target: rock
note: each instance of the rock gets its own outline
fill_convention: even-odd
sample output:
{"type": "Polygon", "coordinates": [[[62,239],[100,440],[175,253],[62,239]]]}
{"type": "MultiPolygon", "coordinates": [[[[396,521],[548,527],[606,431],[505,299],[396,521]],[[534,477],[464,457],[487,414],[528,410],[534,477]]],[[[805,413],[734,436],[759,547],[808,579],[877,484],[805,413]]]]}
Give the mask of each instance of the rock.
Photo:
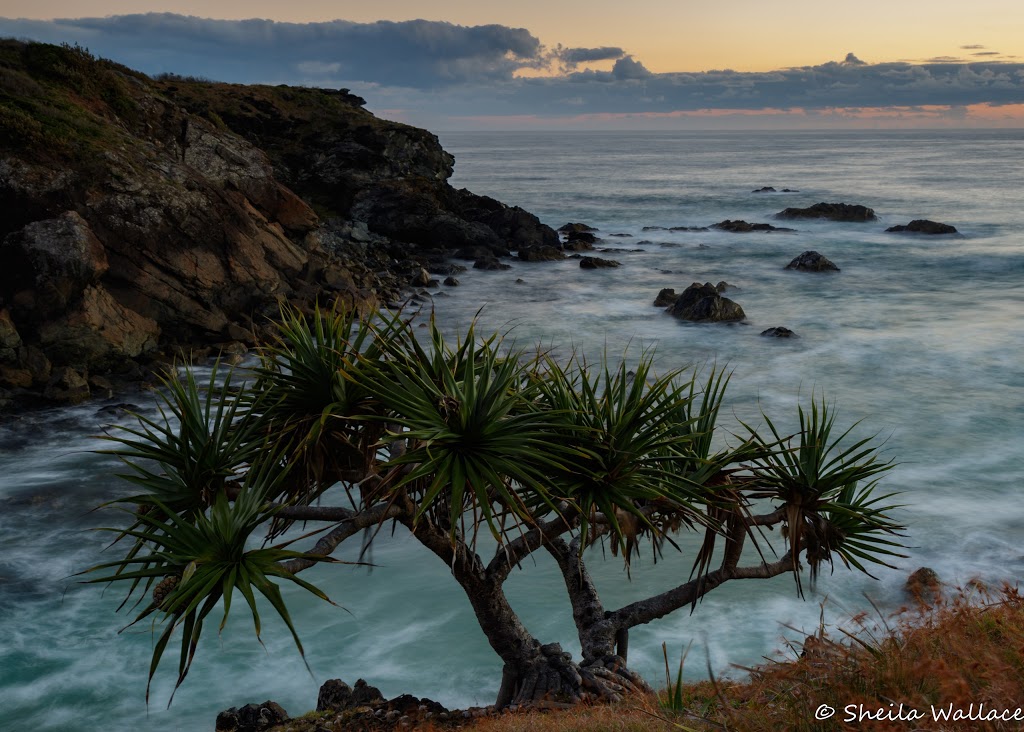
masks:
{"type": "Polygon", "coordinates": [[[418,272],[413,276],[409,283],[413,286],[420,287],[427,286],[431,279],[430,274],[426,269],[420,268],[418,272]]]}
{"type": "Polygon", "coordinates": [[[764,186],[759,189],[756,189],[751,192],[755,193],[774,192],[777,190],[771,186],[764,186]]]}
{"type": "Polygon", "coordinates": [[[32,372],[27,369],[22,369],[5,366],[0,366],[0,387],[7,388],[28,389],[32,387],[34,381],[32,372]]]}
{"type": "Polygon", "coordinates": [[[372,706],[385,700],[378,688],[368,685],[364,679],[357,679],[354,687],[350,687],[340,679],[332,679],[325,682],[320,688],[316,711],[342,711],[362,706],[372,706]]]}
{"type": "Polygon", "coordinates": [[[460,284],[459,280],[453,276],[447,276],[443,282],[445,286],[454,287],[459,286],[460,284]]]}
{"type": "Polygon", "coordinates": [[[619,267],[620,263],[614,260],[610,260],[594,257],[582,257],[579,265],[581,269],[591,269],[614,268],[619,267]]]}
{"type": "Polygon", "coordinates": [[[524,261],[534,262],[559,261],[567,257],[555,247],[546,246],[519,249],[518,258],[524,261]]]}
{"type": "Polygon", "coordinates": [[[114,386],[112,382],[103,376],[95,375],[89,377],[88,382],[90,393],[94,398],[109,399],[114,397],[114,386]]]}
{"type": "Polygon", "coordinates": [[[806,251],[791,261],[784,269],[813,272],[840,271],[840,268],[821,254],[815,251],[806,251]]]}
{"type": "Polygon", "coordinates": [[[588,232],[571,232],[566,238],[566,243],[578,243],[593,244],[597,241],[597,237],[593,234],[588,232]]]}
{"type": "Polygon", "coordinates": [[[908,578],[905,584],[905,590],[914,600],[930,605],[942,597],[942,584],[936,572],[928,567],[921,567],[913,572],[908,578]]]}
{"type": "Polygon", "coordinates": [[[664,288],[661,289],[653,302],[653,305],[659,307],[666,307],[673,304],[678,298],[678,295],[673,288],[664,288]]]}
{"type": "Polygon", "coordinates": [[[268,700],[261,704],[248,704],[240,708],[231,708],[218,714],[215,727],[215,732],[263,732],[289,720],[287,713],[279,704],[268,700]]]}
{"type": "Polygon", "coordinates": [[[7,309],[0,309],[0,363],[14,363],[17,358],[18,349],[21,347],[22,343],[20,336],[13,322],[7,309]]]}
{"type": "Polygon", "coordinates": [[[490,256],[478,259],[474,263],[473,268],[488,271],[510,270],[512,265],[501,263],[496,257],[490,256]]]}
{"type": "Polygon", "coordinates": [[[860,222],[873,221],[877,219],[873,209],[860,205],[841,203],[828,203],[822,202],[807,208],[787,208],[777,214],[776,218],[789,219],[799,219],[822,218],[835,221],[850,222],[860,222]]]}
{"type": "Polygon", "coordinates": [[[558,233],[568,233],[566,234],[585,232],[591,232],[598,231],[598,229],[582,223],[567,223],[557,229],[558,233]]]}
{"type": "Polygon", "coordinates": [[[926,234],[931,235],[954,234],[959,232],[954,226],[929,220],[914,220],[905,225],[898,225],[887,228],[885,232],[906,232],[926,234]]]}
{"type": "Polygon", "coordinates": [[[718,282],[716,286],[716,290],[721,293],[728,290],[740,289],[738,287],[727,282],[723,280],[718,282]]]}
{"type": "Polygon", "coordinates": [[[789,329],[784,327],[772,327],[761,332],[760,335],[765,337],[786,338],[794,338],[798,337],[796,333],[789,329]]]}
{"type": "Polygon", "coordinates": [[[89,398],[90,390],[88,382],[85,377],[69,367],[60,367],[55,369],[43,394],[44,398],[57,402],[71,404],[79,403],[89,398]]]}
{"type": "Polygon", "coordinates": [[[675,226],[667,229],[672,232],[686,231],[687,232],[698,232],[709,231],[708,227],[688,226],[675,226]]]}
{"type": "Polygon", "coordinates": [[[667,310],[673,316],[680,319],[696,322],[733,322],[742,320],[746,317],[742,307],[733,301],[720,295],[715,286],[710,283],[692,283],[676,300],[667,310]]]}
{"type": "Polygon", "coordinates": [[[44,353],[36,347],[32,346],[26,346],[19,349],[18,354],[18,362],[21,367],[29,371],[32,375],[34,385],[44,385],[49,382],[52,371],[52,367],[51,363],[44,353]]]}
{"type": "Polygon", "coordinates": [[[578,252],[591,250],[595,248],[592,243],[585,241],[576,239],[567,241],[561,246],[564,251],[578,252]]]}
{"type": "Polygon", "coordinates": [[[765,223],[750,223],[740,220],[726,220],[712,225],[711,228],[718,229],[734,233],[747,233],[757,231],[782,231],[789,232],[794,231],[793,229],[778,227],[765,223]]]}

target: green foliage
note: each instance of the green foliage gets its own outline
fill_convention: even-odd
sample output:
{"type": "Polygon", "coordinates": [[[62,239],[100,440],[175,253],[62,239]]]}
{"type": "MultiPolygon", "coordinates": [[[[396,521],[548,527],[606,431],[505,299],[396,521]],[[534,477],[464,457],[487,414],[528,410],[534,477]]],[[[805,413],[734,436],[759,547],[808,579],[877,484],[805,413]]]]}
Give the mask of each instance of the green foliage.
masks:
{"type": "MultiPolygon", "coordinates": [[[[257,638],[261,635],[261,621],[254,592],[264,596],[291,632],[300,654],[305,654],[278,586],[271,578],[291,581],[327,602],[331,601],[320,589],[289,572],[280,562],[292,559],[335,561],[324,557],[288,550],[287,544],[247,550],[247,543],[255,531],[272,517],[278,508],[266,504],[266,496],[273,494],[282,475],[273,456],[247,472],[239,493],[230,501],[223,489],[217,491],[207,511],[179,513],[155,496],[165,490],[155,474],[135,481],[143,485],[153,482],[153,492],[145,498],[156,510],[134,515],[135,521],[130,529],[108,528],[120,539],[127,536],[137,541],[125,558],[95,566],[87,572],[115,569],[113,573],[85,581],[89,583],[130,582],[126,603],[141,585],[143,596],[157,578],[176,577],[180,578],[166,596],[145,606],[132,625],[159,611],[163,630],[155,643],[147,687],[147,703],[150,685],[175,630],[182,630],[176,689],[183,682],[191,666],[207,616],[221,603],[223,608],[219,629],[226,625],[235,591],[242,595],[250,609],[257,638]]],[[[195,388],[195,381],[188,381],[186,390],[195,388]]]]}
{"type": "Polygon", "coordinates": [[[764,449],[753,462],[752,472],[758,488],[751,495],[757,498],[770,498],[782,504],[786,513],[784,531],[794,562],[794,574],[798,590],[802,591],[798,566],[799,554],[806,549],[812,584],[823,562],[832,562],[832,553],[837,553],[845,564],[866,572],[862,562],[888,565],[885,557],[900,556],[892,548],[900,545],[888,537],[897,536],[902,528],[886,514],[896,507],[889,503],[890,495],[877,496],[874,492],[879,474],[891,469],[892,463],[880,459],[870,437],[843,446],[856,424],[834,437],[835,414],[823,397],[820,404],[813,398],[810,413],[798,405],[799,433],[784,436],[767,415],[763,415],[771,437],[765,437],[753,428],[747,427],[755,441],[764,449]]]}
{"type": "Polygon", "coordinates": [[[182,630],[178,685],[186,677],[206,618],[222,602],[224,627],[236,589],[250,606],[257,637],[261,631],[254,593],[264,595],[301,645],[275,580],[291,580],[325,600],[325,593],[292,575],[282,562],[298,558],[326,562],[323,556],[290,551],[287,544],[248,550],[259,529],[270,541],[290,525],[287,511],[313,503],[339,482],[349,494],[348,512],[397,505],[411,524],[445,532],[457,551],[473,550],[480,529],[488,531],[500,545],[540,522],[557,518],[585,544],[604,535],[628,565],[643,539],[651,539],[656,553],[681,528],[702,529],[706,537],[693,566],[699,578],[708,573],[719,537],[727,536],[726,553],[757,533],[750,509],[758,501],[774,503],[781,512],[798,582],[799,555],[806,555],[813,581],[821,564],[835,556],[858,571],[896,555],[900,527],[889,516],[891,496],[875,494],[877,476],[890,467],[864,439],[845,447],[850,430],[834,435],[835,416],[825,402],[799,411],[799,432],[785,437],[766,416],[767,433],[753,430],[734,447],[721,446],[715,434],[729,375],[714,368],[702,383],[693,372],[654,373],[652,354],[644,353],[632,368],[603,359],[593,368],[577,356],[564,363],[511,348],[498,333],[481,339],[473,327],[451,344],[432,320],[425,339],[398,315],[361,318],[353,311],[316,309],[309,315],[285,309],[276,339],[265,349],[249,382],[215,368],[203,384],[190,372],[165,380],[158,414],[107,438],[130,470],[123,476],[142,491],[122,501],[140,505],[125,529],[111,529],[127,549],[123,557],[94,569],[111,572],[89,582],[126,581],[138,607],[152,588],[156,595],[135,620],[160,612],[166,623],[154,649],[151,679],[175,630],[182,630]]]}

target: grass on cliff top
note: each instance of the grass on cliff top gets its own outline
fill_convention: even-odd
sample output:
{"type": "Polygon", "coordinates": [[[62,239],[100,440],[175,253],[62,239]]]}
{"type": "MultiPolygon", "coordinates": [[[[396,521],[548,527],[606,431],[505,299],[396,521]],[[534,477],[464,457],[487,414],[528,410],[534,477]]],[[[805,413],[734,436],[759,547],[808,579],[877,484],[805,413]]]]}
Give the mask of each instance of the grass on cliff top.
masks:
{"type": "Polygon", "coordinates": [[[620,705],[509,715],[483,720],[474,727],[475,732],[638,732],[645,730],[732,730],[743,732],[862,730],[1007,730],[1024,728],[1024,723],[973,719],[933,721],[931,707],[967,711],[973,702],[975,713],[983,702],[987,711],[1024,708],[1024,598],[1012,587],[992,595],[975,585],[932,607],[919,608],[879,622],[880,630],[860,617],[861,632],[833,638],[823,631],[805,642],[803,657],[756,668],[742,681],[710,681],[683,685],[681,696],[686,713],[663,710],[655,699],[631,700],[620,705]],[[837,711],[829,720],[816,719],[816,711],[824,704],[837,711]],[[850,713],[870,712],[876,717],[847,722],[850,713]],[[915,721],[906,720],[910,708],[927,715],[915,721]],[[904,720],[897,718],[900,703],[904,704],[904,720]]]}
{"type": "Polygon", "coordinates": [[[141,115],[131,80],[146,80],[145,76],[119,64],[97,58],[79,46],[42,44],[0,39],[0,150],[9,150],[33,160],[50,161],[84,161],[107,148],[119,138],[121,127],[134,125],[141,115]]]}

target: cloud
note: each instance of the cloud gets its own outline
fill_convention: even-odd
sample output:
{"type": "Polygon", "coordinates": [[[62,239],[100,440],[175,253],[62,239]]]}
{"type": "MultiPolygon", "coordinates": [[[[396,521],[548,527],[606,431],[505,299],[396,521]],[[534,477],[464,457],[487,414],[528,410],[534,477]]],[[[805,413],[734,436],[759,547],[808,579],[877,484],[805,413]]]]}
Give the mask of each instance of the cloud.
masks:
{"type": "Polygon", "coordinates": [[[99,55],[114,59],[148,73],[172,72],[199,75],[225,81],[297,82],[311,76],[343,71],[345,78],[401,87],[430,88],[468,83],[510,80],[517,69],[545,64],[542,45],[528,30],[497,25],[461,26],[443,22],[419,20],[396,22],[357,23],[345,21],[300,24],[258,20],[216,20],[165,13],[41,21],[0,19],[0,34],[46,41],[79,43],[99,55]]]}
{"type": "Polygon", "coordinates": [[[494,25],[468,27],[433,21],[358,23],[345,21],[299,24],[261,20],[227,21],[168,14],[149,14],[51,21],[0,20],[0,34],[57,42],[79,43],[96,53],[150,73],[169,71],[227,81],[345,86],[368,99],[371,110],[388,110],[415,123],[456,127],[458,118],[495,117],[573,118],[588,115],[669,115],[718,110],[800,110],[808,116],[834,109],[919,108],[1018,105],[1024,103],[1024,64],[975,56],[969,62],[953,57],[939,57],[923,63],[896,62],[868,63],[851,53],[826,63],[764,72],[744,72],[727,69],[698,72],[652,73],[639,59],[617,47],[547,49],[526,29],[494,25]],[[579,65],[595,61],[615,61],[610,70],[577,69],[579,65]],[[551,75],[516,74],[526,68],[544,71],[551,75]]]}
{"type": "Polygon", "coordinates": [[[560,60],[569,68],[574,68],[582,63],[620,59],[626,54],[622,48],[604,46],[596,48],[561,48],[556,51],[556,57],[560,60]]]}
{"type": "Polygon", "coordinates": [[[968,45],[964,45],[960,46],[960,49],[965,50],[976,50],[985,49],[986,46],[979,44],[970,44],[968,45]]]}
{"type": "Polygon", "coordinates": [[[977,57],[986,56],[998,56],[1003,55],[999,52],[993,51],[984,51],[980,52],[976,52],[970,55],[977,57]]]}

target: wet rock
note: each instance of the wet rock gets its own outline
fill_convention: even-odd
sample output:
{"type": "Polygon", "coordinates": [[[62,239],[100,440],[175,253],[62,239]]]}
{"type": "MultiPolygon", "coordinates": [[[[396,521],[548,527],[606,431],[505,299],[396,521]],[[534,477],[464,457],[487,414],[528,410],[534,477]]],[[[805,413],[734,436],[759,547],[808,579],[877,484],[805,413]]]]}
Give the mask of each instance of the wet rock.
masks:
{"type": "Polygon", "coordinates": [[[555,247],[547,246],[520,249],[518,253],[518,258],[524,261],[533,262],[559,261],[567,257],[555,247]]]}
{"type": "Polygon", "coordinates": [[[511,269],[511,265],[502,263],[496,257],[491,256],[478,259],[474,262],[473,268],[488,271],[494,271],[507,270],[511,269]]]}
{"type": "Polygon", "coordinates": [[[615,268],[620,266],[620,262],[613,260],[609,260],[596,257],[582,257],[580,260],[580,269],[592,269],[615,268]]]}
{"type": "Polygon", "coordinates": [[[430,273],[424,268],[420,268],[410,281],[411,286],[422,287],[427,286],[431,279],[430,273]]]}
{"type": "Polygon", "coordinates": [[[240,708],[231,708],[218,714],[215,727],[215,732],[262,732],[289,720],[287,713],[279,704],[268,700],[261,704],[248,704],[240,708]]]}
{"type": "Polygon", "coordinates": [[[674,289],[670,288],[664,288],[659,291],[652,305],[659,307],[666,307],[673,304],[678,299],[678,295],[674,289]]]}
{"type": "Polygon", "coordinates": [[[840,268],[821,254],[813,250],[809,250],[801,254],[790,262],[784,269],[811,272],[840,271],[840,268]]]}
{"type": "Polygon", "coordinates": [[[958,231],[954,226],[929,220],[914,220],[905,225],[898,225],[887,228],[885,232],[899,232],[918,233],[931,235],[952,234],[958,233],[958,231]]]}
{"type": "Polygon", "coordinates": [[[696,322],[735,322],[745,319],[745,314],[741,306],[728,298],[723,297],[712,283],[692,283],[676,300],[666,311],[678,319],[696,322]]]}
{"type": "Polygon", "coordinates": [[[682,231],[689,232],[702,232],[710,230],[708,227],[698,226],[675,226],[667,229],[672,232],[678,232],[682,231]]]}
{"type": "Polygon", "coordinates": [[[936,572],[928,567],[920,567],[909,576],[905,584],[905,590],[914,600],[930,605],[942,597],[942,584],[936,572]]]}
{"type": "Polygon", "coordinates": [[[617,238],[632,238],[634,237],[630,234],[622,233],[611,233],[613,234],[609,234],[606,236],[617,238]]]}
{"type": "Polygon", "coordinates": [[[0,387],[4,388],[27,389],[32,387],[34,381],[32,373],[29,370],[5,366],[0,366],[0,387]]]}
{"type": "Polygon", "coordinates": [[[571,232],[566,238],[566,243],[577,243],[594,244],[598,239],[594,234],[587,232],[571,232]]]}
{"type": "Polygon", "coordinates": [[[784,327],[772,327],[761,332],[760,335],[765,337],[784,338],[795,338],[799,336],[793,331],[784,327]]]}
{"type": "Polygon", "coordinates": [[[90,393],[94,398],[109,399],[113,397],[115,389],[114,384],[108,379],[102,376],[96,375],[89,377],[88,382],[90,393]]]}
{"type": "Polygon", "coordinates": [[[29,371],[32,375],[34,385],[44,385],[48,383],[52,372],[51,362],[41,350],[34,346],[24,346],[18,350],[18,362],[21,367],[29,371]]]}
{"type": "Polygon", "coordinates": [[[793,229],[778,227],[765,223],[751,223],[741,220],[725,220],[711,226],[711,228],[736,233],[779,231],[791,232],[793,229]]]}
{"type": "Polygon", "coordinates": [[[341,679],[332,679],[325,682],[320,688],[316,711],[341,711],[362,706],[369,706],[384,702],[384,698],[378,688],[369,685],[365,680],[359,679],[352,688],[341,679]]]}
{"type": "Polygon", "coordinates": [[[5,309],[0,309],[0,363],[14,363],[17,358],[17,353],[22,344],[20,336],[13,322],[10,317],[9,311],[5,309]]]}
{"type": "Polygon", "coordinates": [[[565,224],[556,230],[560,233],[574,233],[598,231],[599,230],[583,223],[570,223],[565,224]]]}
{"type": "Polygon", "coordinates": [[[459,280],[453,276],[447,276],[443,282],[445,286],[451,287],[455,287],[460,285],[459,280]]]}
{"type": "Polygon", "coordinates": [[[759,189],[755,189],[751,192],[756,193],[771,193],[775,192],[790,193],[798,193],[801,191],[793,189],[785,188],[778,190],[772,186],[765,186],[759,189]]]}
{"type": "Polygon", "coordinates": [[[739,289],[739,287],[731,284],[723,280],[718,282],[716,286],[716,290],[721,293],[728,290],[732,290],[739,289]]]}
{"type": "Polygon", "coordinates": [[[86,377],[69,367],[60,367],[54,370],[49,383],[43,393],[43,397],[51,401],[69,404],[81,403],[90,397],[90,389],[86,377]]]}
{"type": "Polygon", "coordinates": [[[862,205],[841,203],[830,203],[822,202],[807,208],[787,208],[776,214],[776,218],[787,219],[817,219],[821,218],[834,221],[849,222],[858,222],[875,221],[877,217],[872,209],[862,205]]]}
{"type": "Polygon", "coordinates": [[[562,250],[567,251],[575,252],[588,251],[594,249],[594,245],[592,243],[582,240],[568,240],[562,246],[562,250]]]}

